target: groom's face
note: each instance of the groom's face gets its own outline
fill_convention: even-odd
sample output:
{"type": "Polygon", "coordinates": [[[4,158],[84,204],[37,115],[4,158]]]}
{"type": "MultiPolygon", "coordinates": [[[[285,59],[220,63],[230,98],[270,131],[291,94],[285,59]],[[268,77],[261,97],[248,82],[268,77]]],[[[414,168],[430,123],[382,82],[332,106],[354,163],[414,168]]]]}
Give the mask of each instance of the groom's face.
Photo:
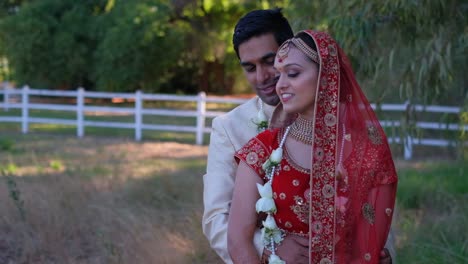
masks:
{"type": "Polygon", "coordinates": [[[277,105],[280,101],[275,89],[277,79],[275,78],[276,72],[273,66],[278,47],[279,47],[272,33],[268,33],[259,36],[253,37],[239,46],[239,53],[240,63],[248,81],[257,94],[266,104],[273,105],[277,105]]]}

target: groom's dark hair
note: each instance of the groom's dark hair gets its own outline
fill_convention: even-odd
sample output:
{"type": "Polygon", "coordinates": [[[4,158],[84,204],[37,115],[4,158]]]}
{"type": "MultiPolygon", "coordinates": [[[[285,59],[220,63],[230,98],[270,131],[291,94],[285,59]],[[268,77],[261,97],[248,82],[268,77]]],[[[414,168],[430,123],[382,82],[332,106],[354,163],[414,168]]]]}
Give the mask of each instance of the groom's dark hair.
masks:
{"type": "Polygon", "coordinates": [[[253,37],[260,36],[272,32],[279,47],[284,41],[293,37],[293,32],[289,23],[282,13],[280,8],[274,8],[276,9],[255,10],[248,13],[239,20],[235,27],[233,35],[233,42],[234,50],[239,58],[239,54],[238,50],[240,45],[253,37]]]}

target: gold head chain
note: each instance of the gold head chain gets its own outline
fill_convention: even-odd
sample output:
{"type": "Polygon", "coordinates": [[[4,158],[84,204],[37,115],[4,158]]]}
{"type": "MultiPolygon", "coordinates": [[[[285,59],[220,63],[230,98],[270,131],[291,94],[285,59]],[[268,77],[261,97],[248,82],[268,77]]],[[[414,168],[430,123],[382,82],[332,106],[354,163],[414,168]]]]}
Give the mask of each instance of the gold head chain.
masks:
{"type": "Polygon", "coordinates": [[[298,38],[293,38],[288,40],[284,43],[283,44],[278,51],[278,58],[279,62],[282,62],[287,57],[290,50],[290,47],[291,43],[309,58],[316,63],[319,64],[319,58],[318,53],[308,46],[302,39],[298,38]]]}

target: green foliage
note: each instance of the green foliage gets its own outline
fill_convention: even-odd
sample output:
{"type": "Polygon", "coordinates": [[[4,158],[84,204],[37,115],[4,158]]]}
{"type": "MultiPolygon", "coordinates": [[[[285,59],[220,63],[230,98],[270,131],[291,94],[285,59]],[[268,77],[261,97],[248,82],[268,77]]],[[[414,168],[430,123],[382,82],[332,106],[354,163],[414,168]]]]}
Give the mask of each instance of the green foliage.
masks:
{"type": "Polygon", "coordinates": [[[10,15],[16,13],[20,6],[25,3],[31,2],[34,0],[2,0],[4,1],[0,1],[0,17],[10,15]]]}
{"type": "Polygon", "coordinates": [[[167,1],[156,1],[142,0],[140,1],[118,1],[109,12],[101,17],[97,26],[99,34],[99,41],[95,55],[96,65],[93,76],[100,90],[133,91],[137,89],[158,91],[158,87],[172,76],[171,69],[175,67],[183,47],[184,37],[176,26],[170,20],[171,11],[167,1]]]}
{"type": "Polygon", "coordinates": [[[112,5],[105,1],[44,0],[22,5],[20,11],[1,20],[0,28],[3,33],[0,36],[0,43],[5,44],[4,52],[8,59],[11,67],[15,70],[15,79],[20,83],[26,83],[34,87],[72,89],[81,86],[91,89],[120,91],[133,91],[137,89],[149,90],[153,87],[157,87],[171,76],[170,70],[175,67],[180,51],[183,46],[183,38],[170,20],[171,11],[167,1],[117,1],[112,5]]]}
{"type": "Polygon", "coordinates": [[[251,92],[243,76],[231,44],[232,30],[238,19],[248,11],[260,8],[284,7],[284,11],[296,31],[307,28],[327,30],[337,39],[350,58],[360,83],[371,101],[379,103],[408,101],[412,103],[434,103],[460,105],[468,98],[467,75],[463,73],[468,66],[468,15],[468,4],[458,0],[421,0],[417,1],[389,0],[351,0],[347,1],[289,0],[236,1],[222,0],[188,1],[150,0],[121,1],[113,0],[84,1],[62,0],[9,0],[0,2],[0,58],[5,57],[9,60],[0,67],[0,78],[12,78],[20,84],[26,83],[34,87],[74,89],[78,86],[96,90],[131,91],[138,89],[155,92],[194,93],[201,90],[211,93],[228,94],[234,91],[251,92]]]}
{"type": "Polygon", "coordinates": [[[212,93],[219,93],[223,94],[230,93],[233,82],[234,76],[240,73],[238,65],[234,62],[233,51],[231,47],[231,33],[235,23],[240,16],[245,12],[244,5],[237,2],[242,1],[230,1],[215,0],[198,3],[195,1],[178,1],[174,3],[174,15],[180,28],[184,33],[185,46],[178,64],[179,68],[175,70],[175,74],[170,84],[175,84],[174,87],[165,87],[166,92],[184,85],[180,80],[185,80],[185,86],[192,87],[191,92],[195,92],[201,90],[212,93]]]}
{"type": "Polygon", "coordinates": [[[9,164],[6,168],[0,167],[1,176],[6,179],[7,188],[9,192],[9,197],[11,198],[19,212],[21,220],[25,221],[25,216],[24,201],[21,197],[21,193],[18,187],[14,177],[12,174],[16,169],[16,166],[13,164],[9,164]]]}
{"type": "MultiPolygon", "coordinates": [[[[224,94],[229,94],[233,93],[235,87],[241,87],[241,92],[252,92],[245,81],[239,63],[232,46],[232,37],[233,29],[238,19],[250,10],[285,5],[288,1],[281,0],[271,1],[252,1],[238,0],[234,1],[224,0],[211,0],[209,1],[173,1],[174,15],[184,33],[186,40],[186,45],[181,58],[178,63],[180,71],[177,72],[170,84],[174,84],[181,80],[185,80],[189,87],[195,87],[195,91],[200,90],[211,93],[224,94]]],[[[171,88],[180,87],[180,85],[176,85],[171,88]]]]}
{"type": "Polygon", "coordinates": [[[12,151],[14,148],[14,141],[5,138],[1,138],[0,141],[0,150],[5,151],[12,151]]]}
{"type": "MultiPolygon", "coordinates": [[[[231,46],[232,29],[238,18],[250,9],[265,8],[282,1],[264,1],[260,2],[215,0],[202,2],[192,1],[145,0],[131,1],[99,0],[101,1],[46,0],[42,1],[15,1],[16,12],[10,12],[8,16],[0,20],[0,46],[4,45],[3,53],[8,59],[16,81],[21,84],[26,83],[33,87],[73,89],[79,86],[95,90],[122,91],[133,91],[137,89],[156,92],[186,92],[193,93],[199,90],[221,93],[229,93],[237,77],[241,72],[231,46]]],[[[4,12],[12,7],[3,7],[4,12]]]]}
{"type": "Polygon", "coordinates": [[[468,171],[468,165],[461,163],[455,163],[448,166],[442,163],[434,163],[423,168],[413,169],[407,169],[399,173],[398,194],[398,205],[407,209],[419,209],[426,204],[430,204],[435,205],[436,200],[442,196],[444,196],[448,193],[455,196],[464,196],[468,191],[468,178],[465,176],[468,171]]]}
{"type": "Polygon", "coordinates": [[[0,172],[2,176],[6,176],[8,175],[15,174],[18,169],[18,168],[15,164],[11,163],[9,163],[5,165],[0,165],[0,172]]]}
{"type": "Polygon", "coordinates": [[[462,111],[460,114],[460,140],[460,146],[461,150],[458,152],[460,153],[462,157],[460,158],[463,160],[468,160],[468,146],[467,146],[464,144],[467,140],[468,142],[468,132],[465,128],[465,126],[468,126],[468,111],[462,111]]]}
{"type": "Polygon", "coordinates": [[[63,163],[59,160],[53,160],[49,162],[49,166],[53,169],[59,171],[63,169],[64,167],[63,163]]]}
{"type": "Polygon", "coordinates": [[[438,103],[462,105],[464,99],[467,95],[468,88],[466,88],[467,75],[463,73],[467,67],[468,57],[466,50],[468,43],[468,5],[459,0],[384,1],[377,0],[367,1],[360,0],[342,1],[299,1],[295,1],[289,14],[299,14],[301,28],[326,28],[339,42],[351,60],[361,84],[373,101],[395,101],[408,100],[415,103],[438,103]]]}
{"type": "MultiPolygon", "coordinates": [[[[0,57],[0,82],[11,80],[11,69],[9,68],[8,61],[5,57],[0,57]]],[[[1,50],[1,46],[0,49],[1,50]]],[[[1,55],[1,52],[0,53],[1,55]]]]}
{"type": "Polygon", "coordinates": [[[1,21],[0,28],[2,33],[0,37],[5,47],[5,53],[11,66],[15,71],[15,79],[21,83],[27,83],[34,87],[45,87],[72,88],[87,84],[90,68],[92,64],[92,53],[95,47],[95,40],[91,31],[95,15],[100,12],[95,11],[101,9],[104,1],[93,1],[89,0],[76,2],[72,0],[46,0],[42,1],[35,1],[30,4],[23,4],[16,14],[8,16],[1,21]]]}
{"type": "Polygon", "coordinates": [[[468,181],[466,177],[468,167],[467,163],[433,163],[425,162],[408,169],[400,169],[397,197],[397,214],[395,226],[399,227],[396,233],[399,237],[397,257],[397,262],[408,263],[466,263],[468,259],[468,252],[465,236],[460,234],[466,234],[466,227],[463,223],[468,222],[468,206],[466,202],[468,189],[468,181]]]}

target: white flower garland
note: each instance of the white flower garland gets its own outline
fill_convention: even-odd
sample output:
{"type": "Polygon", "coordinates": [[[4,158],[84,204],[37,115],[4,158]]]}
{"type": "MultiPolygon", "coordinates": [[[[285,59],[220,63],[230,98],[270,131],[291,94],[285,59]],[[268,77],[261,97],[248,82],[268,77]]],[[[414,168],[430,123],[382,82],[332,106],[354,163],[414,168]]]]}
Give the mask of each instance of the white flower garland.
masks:
{"type": "Polygon", "coordinates": [[[268,179],[268,180],[264,185],[258,184],[256,185],[260,195],[260,199],[256,203],[256,209],[257,213],[263,212],[267,213],[267,217],[265,221],[263,221],[263,227],[261,231],[262,239],[264,246],[272,252],[269,258],[269,264],[285,264],[286,262],[280,259],[275,253],[275,245],[280,244],[284,237],[284,233],[278,227],[273,216],[277,210],[273,197],[272,186],[273,177],[276,169],[282,160],[283,150],[283,145],[291,127],[288,126],[280,143],[279,147],[272,152],[268,160],[266,160],[262,166],[268,179]]]}
{"type": "Polygon", "coordinates": [[[256,126],[257,124],[257,130],[259,133],[262,132],[267,129],[269,125],[268,120],[264,112],[263,107],[264,109],[264,105],[263,101],[260,100],[260,108],[257,114],[257,116],[255,120],[252,120],[252,121],[256,126]]]}

